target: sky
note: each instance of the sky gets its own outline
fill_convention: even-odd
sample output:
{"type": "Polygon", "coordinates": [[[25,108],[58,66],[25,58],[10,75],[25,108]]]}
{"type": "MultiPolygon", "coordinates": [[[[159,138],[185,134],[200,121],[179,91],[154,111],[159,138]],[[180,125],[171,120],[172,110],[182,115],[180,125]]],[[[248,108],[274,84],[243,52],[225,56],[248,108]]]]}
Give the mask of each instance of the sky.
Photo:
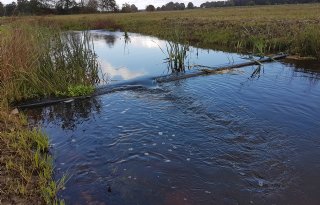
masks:
{"type": "MultiPolygon", "coordinates": [[[[207,1],[214,1],[212,0],[116,0],[117,4],[121,7],[123,3],[135,4],[139,9],[144,9],[146,6],[147,5],[151,4],[155,6],[156,7],[161,6],[171,1],[175,2],[184,3],[185,3],[187,7],[187,3],[191,1],[196,6],[198,6],[203,3],[207,1]]],[[[14,0],[0,0],[0,1],[5,4],[10,3],[14,0]]]]}

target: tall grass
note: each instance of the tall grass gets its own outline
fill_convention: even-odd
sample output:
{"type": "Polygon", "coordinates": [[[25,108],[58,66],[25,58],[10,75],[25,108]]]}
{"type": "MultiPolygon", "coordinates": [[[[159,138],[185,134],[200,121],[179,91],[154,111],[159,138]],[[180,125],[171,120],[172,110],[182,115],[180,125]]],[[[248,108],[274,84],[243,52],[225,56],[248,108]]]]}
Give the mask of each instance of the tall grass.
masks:
{"type": "Polygon", "coordinates": [[[166,41],[166,48],[165,52],[161,47],[159,47],[161,50],[167,57],[164,59],[168,66],[168,70],[170,70],[173,72],[184,72],[185,70],[185,61],[187,57],[189,49],[189,42],[185,40],[184,36],[184,32],[177,30],[172,34],[171,38],[170,36],[171,41],[166,41]]]}
{"type": "Polygon", "coordinates": [[[1,33],[0,48],[0,95],[7,104],[14,102],[33,98],[37,98],[58,95],[67,95],[68,88],[81,85],[86,86],[92,86],[100,82],[99,73],[99,66],[96,55],[93,49],[89,34],[85,32],[81,35],[78,33],[63,33],[58,30],[28,25],[19,23],[7,26],[1,33]]]}

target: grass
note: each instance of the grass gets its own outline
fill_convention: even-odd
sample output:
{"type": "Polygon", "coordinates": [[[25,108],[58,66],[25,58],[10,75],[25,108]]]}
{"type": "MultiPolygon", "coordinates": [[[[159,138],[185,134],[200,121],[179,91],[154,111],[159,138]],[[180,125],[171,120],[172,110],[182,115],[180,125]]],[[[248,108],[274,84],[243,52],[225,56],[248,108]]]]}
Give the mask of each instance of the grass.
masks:
{"type": "Polygon", "coordinates": [[[0,27],[0,151],[0,204],[64,204],[57,197],[57,193],[64,185],[65,177],[56,182],[53,178],[53,168],[52,161],[49,151],[49,138],[37,128],[30,130],[25,117],[20,113],[11,113],[13,103],[30,99],[57,96],[72,96],[87,95],[93,92],[96,84],[100,83],[99,66],[91,42],[90,37],[86,32],[81,35],[65,33],[54,27],[44,27],[34,22],[26,22],[16,21],[11,19],[10,23],[0,27]]]}
{"type": "Polygon", "coordinates": [[[1,204],[62,204],[64,203],[57,198],[57,193],[64,185],[64,178],[56,183],[52,178],[53,172],[53,168],[51,156],[49,154],[49,142],[47,136],[38,129],[27,129],[27,122],[26,117],[21,114],[15,115],[8,114],[2,107],[0,114],[0,162],[1,166],[0,170],[1,176],[0,200],[1,204]]]}
{"type": "Polygon", "coordinates": [[[86,93],[94,90],[90,88],[100,82],[99,73],[99,65],[97,61],[96,56],[92,49],[90,38],[86,32],[81,36],[77,34],[70,34],[62,33],[51,28],[45,28],[37,25],[31,26],[27,24],[10,24],[2,34],[0,42],[0,82],[1,86],[0,95],[2,99],[8,101],[1,103],[9,104],[19,101],[30,99],[54,96],[58,94],[73,95],[75,92],[65,92],[73,88],[78,88],[80,85],[88,88],[86,93]]]}
{"type": "Polygon", "coordinates": [[[185,33],[178,32],[180,31],[176,31],[172,34],[173,36],[171,37],[172,41],[167,41],[166,44],[166,49],[165,51],[158,45],[160,49],[164,54],[168,56],[168,57],[164,59],[166,64],[168,65],[168,70],[170,70],[173,72],[184,72],[185,70],[185,61],[187,57],[187,54],[189,50],[189,42],[188,42],[183,39],[181,39],[181,36],[185,33]]]}
{"type": "Polygon", "coordinates": [[[117,29],[151,35],[170,40],[172,33],[176,30],[180,30],[187,31],[183,37],[192,44],[204,48],[209,48],[235,52],[256,52],[263,49],[263,52],[268,53],[286,52],[297,55],[314,57],[320,59],[320,15],[319,17],[320,4],[304,4],[302,5],[283,5],[240,7],[201,9],[187,10],[183,11],[149,12],[113,14],[68,15],[60,16],[36,17],[28,17],[28,21],[34,21],[39,22],[44,25],[55,25],[64,30],[106,29],[114,30],[117,29]]]}

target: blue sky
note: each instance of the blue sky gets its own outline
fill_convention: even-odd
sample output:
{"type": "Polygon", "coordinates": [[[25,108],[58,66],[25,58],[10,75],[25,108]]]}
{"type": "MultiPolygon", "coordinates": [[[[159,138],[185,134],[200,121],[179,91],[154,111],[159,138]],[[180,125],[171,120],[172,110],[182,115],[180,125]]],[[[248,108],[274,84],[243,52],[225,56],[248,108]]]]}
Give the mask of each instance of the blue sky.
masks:
{"type": "MultiPolygon", "coordinates": [[[[117,4],[121,7],[122,4],[125,3],[134,4],[140,9],[144,9],[146,5],[151,4],[152,4],[157,7],[165,4],[171,1],[176,2],[184,3],[187,5],[188,2],[192,1],[194,4],[194,5],[198,6],[202,3],[206,2],[207,1],[212,1],[210,0],[116,0],[117,4]]],[[[10,3],[13,1],[11,0],[0,0],[1,2],[5,4],[10,3]]]]}

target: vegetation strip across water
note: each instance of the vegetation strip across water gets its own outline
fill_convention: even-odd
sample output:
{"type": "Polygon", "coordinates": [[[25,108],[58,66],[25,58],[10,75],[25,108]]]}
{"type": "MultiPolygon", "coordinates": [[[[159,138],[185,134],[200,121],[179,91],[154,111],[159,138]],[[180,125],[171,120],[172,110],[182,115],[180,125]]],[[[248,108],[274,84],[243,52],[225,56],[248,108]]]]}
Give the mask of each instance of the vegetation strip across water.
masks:
{"type": "MultiPolygon", "coordinates": [[[[202,68],[199,72],[185,73],[173,73],[169,75],[157,77],[152,80],[158,83],[162,83],[180,80],[203,75],[217,74],[218,73],[225,70],[231,70],[237,68],[254,65],[261,65],[261,63],[269,62],[286,58],[287,56],[286,54],[283,54],[270,57],[266,57],[261,59],[243,63],[235,64],[229,66],[210,69],[202,68]]],[[[46,106],[58,103],[69,103],[75,100],[82,100],[88,98],[120,91],[134,90],[144,88],[140,85],[132,85],[128,84],[123,84],[111,86],[106,86],[98,89],[93,93],[89,95],[69,98],[51,99],[44,99],[39,101],[19,104],[15,106],[23,109],[27,108],[38,107],[46,106]]]]}

